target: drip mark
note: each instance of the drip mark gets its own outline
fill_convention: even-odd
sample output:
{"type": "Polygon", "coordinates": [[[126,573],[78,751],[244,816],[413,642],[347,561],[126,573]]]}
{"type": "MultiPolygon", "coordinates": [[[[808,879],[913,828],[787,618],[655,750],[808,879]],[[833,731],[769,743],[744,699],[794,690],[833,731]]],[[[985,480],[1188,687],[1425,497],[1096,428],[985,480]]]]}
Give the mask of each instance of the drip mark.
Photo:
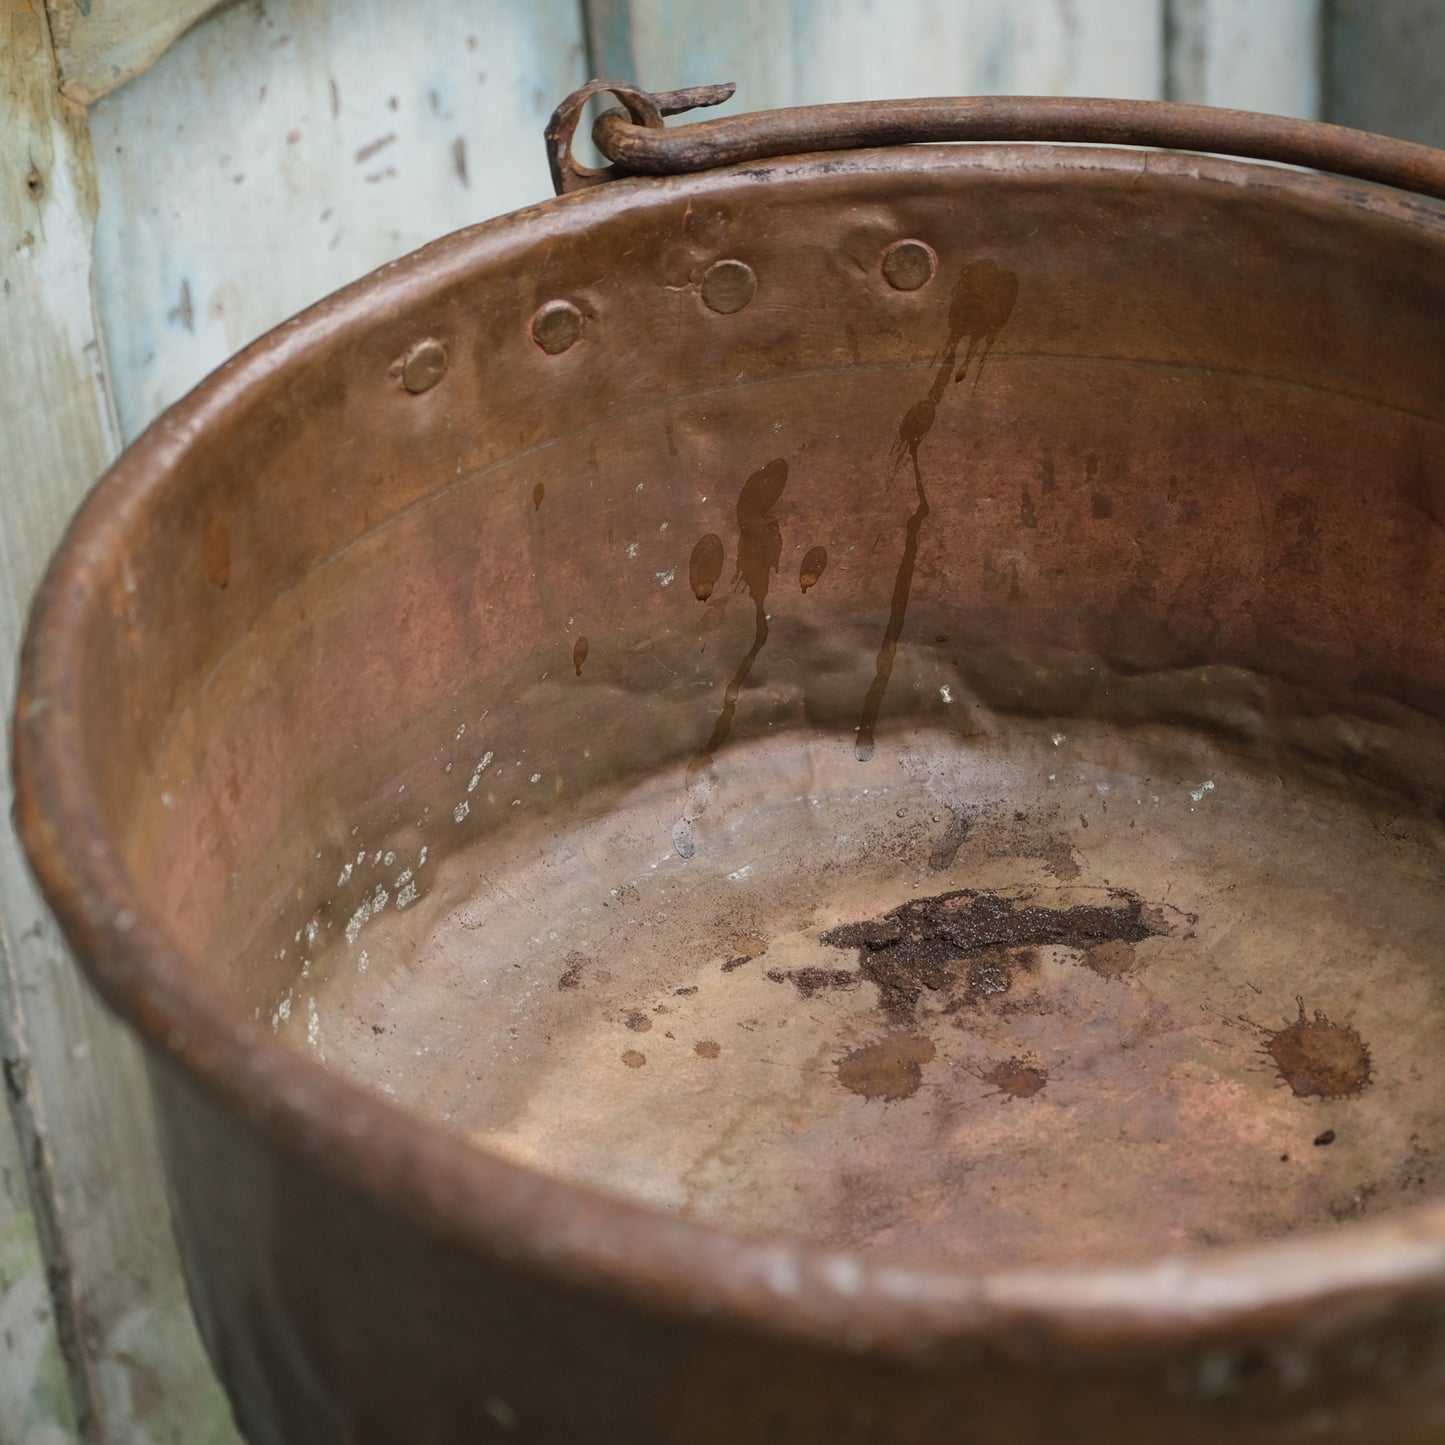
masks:
{"type": "Polygon", "coordinates": [[[589,642],[586,636],[579,636],[573,647],[572,658],[577,677],[581,676],[583,665],[588,655],[589,649],[589,642]]]}
{"type": "Polygon", "coordinates": [[[800,567],[799,580],[802,593],[806,594],[821,578],[826,568],[828,559],[826,548],[816,545],[805,554],[800,567]]]}
{"type": "Polygon", "coordinates": [[[919,448],[930,432],[950,380],[961,382],[976,355],[980,361],[974,385],[992,344],[1013,310],[1018,290],[1017,277],[986,259],[966,265],[952,293],[949,310],[949,329],[937,371],[926,395],[913,404],[900,422],[893,450],[895,474],[906,455],[911,463],[918,502],[906,525],[904,548],[896,576],[888,620],[876,662],[874,679],[865,696],[855,744],[855,757],[866,762],[874,755],[876,721],[887,691],[907,613],[922,526],[931,512],[919,460],[919,448]],[[969,339],[962,363],[955,366],[965,335],[969,339]]]}
{"type": "MultiPolygon", "coordinates": [[[[678,855],[688,859],[696,852],[691,823],[704,810],[711,787],[713,758],[730,735],[739,696],[770,633],[765,604],[773,575],[778,571],[782,550],[781,527],[772,512],[787,487],[788,463],[779,457],[751,475],[740,490],[736,511],[740,535],[733,584],[741,582],[755,603],[754,640],[725,689],[723,705],[707,743],[689,766],[685,812],[671,830],[678,855]]],[[[704,600],[707,594],[698,593],[699,554],[705,565],[701,573],[705,579],[714,559],[718,569],[707,584],[708,594],[721,571],[722,543],[711,533],[694,548],[692,567],[694,593],[704,600]]]]}
{"type": "Polygon", "coordinates": [[[709,533],[700,538],[692,551],[689,567],[689,580],[693,592],[698,601],[707,602],[721,576],[724,562],[724,546],[720,538],[714,533],[709,533]]]}

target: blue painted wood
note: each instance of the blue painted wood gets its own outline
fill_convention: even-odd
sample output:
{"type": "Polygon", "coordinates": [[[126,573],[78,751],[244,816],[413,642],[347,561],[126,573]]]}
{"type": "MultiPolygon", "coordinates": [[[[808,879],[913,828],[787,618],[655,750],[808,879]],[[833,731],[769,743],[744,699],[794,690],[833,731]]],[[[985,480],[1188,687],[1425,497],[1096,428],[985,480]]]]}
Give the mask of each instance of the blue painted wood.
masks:
{"type": "Polygon", "coordinates": [[[1167,92],[1170,99],[1308,118],[1320,116],[1322,87],[1322,0],[1168,0],[1166,14],[1167,92]]]}
{"type": "Polygon", "coordinates": [[[1327,118],[1340,123],[1435,146],[1445,146],[1445,28],[1445,6],[1438,0],[1332,0],[1328,7],[1325,42],[1326,95],[1324,105],[1327,118]]]}
{"type": "Polygon", "coordinates": [[[90,115],[101,201],[96,244],[99,308],[111,358],[117,407],[126,439],[241,346],[341,285],[441,235],[551,195],[541,131],[555,103],[586,78],[582,15],[576,0],[537,0],[521,5],[455,0],[350,0],[344,5],[271,0],[267,5],[223,8],[185,36],[151,69],[96,105],[90,115]]]}
{"type": "Polygon", "coordinates": [[[706,0],[605,0],[608,11],[627,8],[635,78],[652,90],[731,79],[738,82],[738,95],[719,113],[828,101],[918,95],[989,93],[1103,94],[1147,98],[1163,94],[1163,0],[784,0],[743,0],[725,7],[706,0]]]}

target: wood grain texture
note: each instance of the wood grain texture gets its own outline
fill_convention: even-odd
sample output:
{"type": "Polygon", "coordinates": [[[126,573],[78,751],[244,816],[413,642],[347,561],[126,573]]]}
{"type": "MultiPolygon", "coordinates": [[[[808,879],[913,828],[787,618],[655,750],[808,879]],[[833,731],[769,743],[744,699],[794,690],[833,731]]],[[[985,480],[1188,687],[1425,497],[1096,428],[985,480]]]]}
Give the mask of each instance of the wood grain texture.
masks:
{"type": "Polygon", "coordinates": [[[1438,0],[1332,0],[1327,33],[1327,119],[1348,125],[1430,145],[1445,146],[1445,87],[1440,80],[1445,63],[1445,6],[1438,0]]]}
{"type": "Polygon", "coordinates": [[[841,4],[820,0],[742,0],[726,7],[699,0],[606,0],[606,24],[592,26],[594,45],[614,64],[623,64],[623,44],[631,47],[632,77],[654,90],[730,79],[738,81],[738,95],[717,113],[865,98],[991,93],[1092,94],[1149,98],[1163,93],[1162,11],[1159,0],[853,0],[841,4]]]}
{"type": "MultiPolygon", "coordinates": [[[[45,1254],[55,1320],[66,1359],[75,1420],[84,1440],[129,1445],[187,1445],[207,1438],[208,1421],[226,1420],[191,1328],[168,1233],[146,1091],[135,1049],[82,983],[29,879],[11,829],[8,755],[0,784],[0,1028],[11,1110],[30,1187],[34,1231],[45,1254]]],[[[85,115],[58,95],[44,10],[32,0],[0,0],[0,277],[0,333],[25,343],[0,347],[0,697],[13,697],[15,659],[30,596],[70,513],[118,448],[117,435],[91,299],[91,269],[96,201],[85,115]]]]}
{"type": "Polygon", "coordinates": [[[179,41],[159,64],[93,109],[92,128],[102,203],[97,241],[98,295],[112,360],[118,409],[127,438],[243,344],[345,283],[440,235],[551,195],[541,131],[555,103],[586,78],[581,13],[575,0],[538,0],[524,7],[497,0],[420,0],[401,8],[390,0],[276,0],[224,9],[179,41]]]}
{"type": "Polygon", "coordinates": [[[46,0],[61,91],[69,100],[88,105],[146,68],[180,35],[223,0],[97,0],[46,0]]]}

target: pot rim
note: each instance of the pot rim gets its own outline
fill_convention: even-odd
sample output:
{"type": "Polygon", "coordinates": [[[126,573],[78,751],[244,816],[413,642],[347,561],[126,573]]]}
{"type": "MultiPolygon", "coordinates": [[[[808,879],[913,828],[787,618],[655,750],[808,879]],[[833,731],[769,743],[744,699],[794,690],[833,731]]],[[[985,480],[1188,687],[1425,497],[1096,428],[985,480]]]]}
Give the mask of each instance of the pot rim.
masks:
{"type": "Polygon", "coordinates": [[[1279,1337],[1284,1328],[1316,1338],[1376,1321],[1405,1298],[1445,1295],[1445,1201],[1415,1206],[1344,1229],[1139,1263],[973,1270],[911,1258],[873,1258],[785,1239],[752,1239],[536,1172],[485,1151],[292,1051],[264,1026],[226,1007],[146,904],[100,825],[98,802],[85,774],[79,702],[85,686],[71,662],[107,558],[124,545],[130,517],[183,461],[190,442],[276,370],[301,365],[328,338],[448,278],[635,207],[773,180],[912,167],[957,174],[1057,175],[1060,167],[1221,184],[1383,216],[1445,236],[1445,208],[1409,195],[1333,176],[1176,152],[988,143],[786,158],[676,178],[619,180],[488,221],[436,241],[333,294],[255,341],[152,423],[96,484],[71,523],[33,602],[21,658],[13,737],[16,828],[41,889],[92,984],[151,1048],[266,1142],[300,1154],[384,1208],[484,1253],[653,1310],[705,1318],[843,1350],[921,1361],[957,1348],[1029,1358],[1116,1354],[1125,1346],[1131,1358],[1279,1337]]]}

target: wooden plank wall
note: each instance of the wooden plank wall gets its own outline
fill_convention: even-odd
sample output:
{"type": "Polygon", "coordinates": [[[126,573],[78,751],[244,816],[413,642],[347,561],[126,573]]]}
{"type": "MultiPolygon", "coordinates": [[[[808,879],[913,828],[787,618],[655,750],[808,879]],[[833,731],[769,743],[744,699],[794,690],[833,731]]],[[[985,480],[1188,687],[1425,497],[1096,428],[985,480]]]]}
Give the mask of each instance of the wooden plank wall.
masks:
{"type": "Polygon", "coordinates": [[[1171,0],[1166,13],[1167,95],[1172,99],[1310,118],[1320,116],[1322,40],[1319,0],[1171,0]]]}
{"type": "Polygon", "coordinates": [[[608,0],[588,7],[600,69],[656,89],[735,79],[739,93],[716,113],[859,98],[980,93],[1109,94],[1145,98],[1163,94],[1163,6],[1153,0],[867,0],[842,5],[824,0],[738,0],[726,6],[707,0],[608,0]]]}
{"type": "Polygon", "coordinates": [[[35,1225],[18,1138],[13,1131],[0,1126],[0,1441],[26,1445],[65,1445],[74,1438],[75,1423],[44,1263],[44,1253],[35,1225]]]}
{"type": "Polygon", "coordinates": [[[176,38],[223,0],[104,0],[97,6],[93,0],[45,0],[59,86],[64,97],[81,105],[90,104],[148,67],[176,38]]]}
{"type": "Polygon", "coordinates": [[[1340,123],[1445,148],[1445,5],[1438,0],[1329,0],[1326,30],[1325,87],[1329,116],[1340,123]]]}
{"type": "MultiPolygon", "coordinates": [[[[167,1238],[156,1226],[163,1206],[135,1049],[101,1012],[68,965],[55,930],[22,867],[8,826],[0,832],[0,1036],[17,1156],[25,1168],[32,1207],[0,1221],[0,1237],[34,1238],[42,1248],[53,1326],[67,1361],[73,1419],[89,1439],[100,1439],[102,1398],[131,1413],[141,1427],[125,1438],[150,1442],[141,1418],[166,1367],[162,1337],[188,1327],[167,1238]]],[[[0,447],[0,696],[12,696],[15,649],[25,609],[50,549],[86,487],[117,450],[118,437],[89,293],[96,199],[85,113],[62,99],[56,84],[45,11],[31,0],[0,0],[0,327],[7,342],[0,349],[3,443],[0,447]]],[[[202,1371],[182,1371],[157,1411],[192,1404],[191,1389],[214,1394],[202,1371]]],[[[30,1346],[7,1363],[31,1361],[30,1399],[42,1396],[49,1350],[30,1346]]],[[[0,778],[0,811],[9,819],[9,767],[0,778]]],[[[6,1298],[34,1292],[24,1277],[7,1282],[6,1298]]],[[[59,1417],[28,1422],[28,1429],[55,1434],[59,1417]]]]}
{"type": "Polygon", "coordinates": [[[578,0],[533,0],[525,7],[498,0],[409,0],[403,21],[393,0],[275,0],[225,8],[184,36],[157,67],[94,106],[90,118],[101,203],[96,248],[98,305],[112,360],[117,409],[126,440],[238,348],[319,297],[441,234],[542,199],[551,191],[540,132],[554,104],[587,77],[578,0]]]}
{"type": "MultiPolygon", "coordinates": [[[[0,0],[0,334],[27,340],[0,350],[0,697],[13,696],[13,661],[29,597],[71,511],[126,437],[242,343],[348,280],[440,233],[542,197],[549,189],[539,130],[553,103],[585,78],[580,14],[573,0],[477,4],[475,0],[349,0],[345,6],[302,0],[228,6],[186,33],[155,66],[86,111],[62,94],[45,11],[36,0],[0,0]]],[[[115,1445],[222,1445],[235,1439],[228,1412],[198,1346],[174,1258],[137,1051],[82,987],[26,874],[8,824],[0,827],[0,1042],[14,1130],[0,1156],[8,1185],[0,1194],[0,1443],[45,1445],[74,1440],[115,1445]],[[3,1332],[17,1317],[26,1328],[9,1344],[3,1332]]],[[[9,820],[9,761],[0,780],[0,808],[9,820]]]]}
{"type": "MultiPolygon", "coordinates": [[[[657,87],[736,79],[734,110],[872,96],[999,92],[1165,96],[1313,116],[1321,105],[1320,50],[1328,54],[1330,93],[1346,118],[1403,130],[1428,111],[1438,141],[1445,117],[1438,95],[1365,74],[1377,62],[1407,66],[1424,41],[1445,39],[1430,0],[1333,0],[1337,26],[1321,41],[1321,0],[416,0],[239,0],[0,0],[0,369],[0,696],[8,701],[25,604],[67,515],[119,445],[232,351],[299,308],[430,237],[548,195],[539,129],[552,105],[591,71],[657,87]]],[[[0,1126],[0,1441],[5,1445],[219,1445],[235,1437],[193,1336],[165,1225],[147,1106],[134,1049],[80,987],[22,866],[9,827],[0,824],[0,1041],[13,1133],[0,1126]]],[[[8,763],[0,801],[8,818],[8,763]]]]}

